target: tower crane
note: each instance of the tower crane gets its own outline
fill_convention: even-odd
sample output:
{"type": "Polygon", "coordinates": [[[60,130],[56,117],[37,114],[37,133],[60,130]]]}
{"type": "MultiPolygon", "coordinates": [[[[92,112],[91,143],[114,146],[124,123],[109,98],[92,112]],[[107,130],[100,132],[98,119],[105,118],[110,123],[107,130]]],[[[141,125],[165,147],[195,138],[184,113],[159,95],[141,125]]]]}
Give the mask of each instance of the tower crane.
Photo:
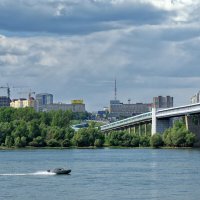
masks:
{"type": "Polygon", "coordinates": [[[31,99],[31,95],[36,93],[31,91],[28,93],[28,99],[30,100],[31,99]]]}
{"type": "Polygon", "coordinates": [[[28,100],[32,99],[31,98],[31,95],[36,93],[34,91],[33,93],[30,89],[30,91],[20,92],[17,93],[20,94],[28,94],[28,100]]]}
{"type": "Polygon", "coordinates": [[[10,98],[10,88],[7,84],[7,86],[0,86],[0,89],[7,89],[7,97],[10,98]]]}

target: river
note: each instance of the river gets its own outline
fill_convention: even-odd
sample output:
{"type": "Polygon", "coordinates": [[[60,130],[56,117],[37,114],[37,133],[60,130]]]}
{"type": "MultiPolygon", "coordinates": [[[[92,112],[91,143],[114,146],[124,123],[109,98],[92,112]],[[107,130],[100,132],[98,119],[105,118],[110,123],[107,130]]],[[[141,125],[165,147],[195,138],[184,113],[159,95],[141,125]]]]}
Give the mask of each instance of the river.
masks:
{"type": "Polygon", "coordinates": [[[0,150],[0,200],[41,200],[45,199],[54,200],[130,200],[134,199],[151,200],[198,200],[200,196],[200,150],[196,149],[111,149],[107,148],[103,149],[76,149],[54,150],[45,149],[29,150],[0,150]],[[60,167],[70,168],[72,171],[71,175],[53,175],[46,172],[47,169],[50,169],[60,167]]]}

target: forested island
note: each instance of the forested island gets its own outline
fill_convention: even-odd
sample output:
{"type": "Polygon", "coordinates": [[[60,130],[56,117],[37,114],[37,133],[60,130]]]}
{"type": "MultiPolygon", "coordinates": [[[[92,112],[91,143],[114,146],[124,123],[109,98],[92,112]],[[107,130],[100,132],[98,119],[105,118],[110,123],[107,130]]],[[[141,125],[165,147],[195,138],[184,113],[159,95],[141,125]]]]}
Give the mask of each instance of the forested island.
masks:
{"type": "Polygon", "coordinates": [[[88,128],[83,128],[76,131],[71,128],[72,125],[88,118],[89,114],[87,113],[73,113],[70,111],[65,111],[37,112],[31,108],[24,108],[16,109],[8,107],[8,108],[0,108],[0,144],[1,148],[13,148],[36,147],[42,148],[43,147],[51,147],[68,148],[73,147],[77,148],[82,147],[102,147],[106,146],[119,147],[161,147],[165,146],[170,147],[192,147],[196,141],[195,135],[187,130],[184,123],[181,121],[177,121],[172,128],[168,129],[162,134],[156,134],[152,136],[141,134],[142,135],[126,131],[112,131],[106,134],[101,132],[100,129],[95,122],[91,123],[88,128]]]}

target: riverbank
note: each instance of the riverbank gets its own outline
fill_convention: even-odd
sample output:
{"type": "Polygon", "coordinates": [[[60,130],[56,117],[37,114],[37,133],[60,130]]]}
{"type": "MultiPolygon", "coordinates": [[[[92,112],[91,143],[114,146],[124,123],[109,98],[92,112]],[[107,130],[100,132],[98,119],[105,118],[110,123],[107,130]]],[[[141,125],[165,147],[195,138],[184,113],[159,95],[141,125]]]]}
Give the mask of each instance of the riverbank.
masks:
{"type": "Polygon", "coordinates": [[[105,148],[112,149],[200,149],[200,147],[162,147],[158,148],[150,147],[129,147],[117,146],[113,146],[97,147],[92,146],[88,147],[74,147],[76,146],[68,147],[36,147],[28,146],[26,147],[21,148],[13,147],[10,148],[6,147],[0,147],[0,150],[31,150],[44,149],[55,150],[53,149],[57,150],[56,149],[60,150],[69,149],[107,149],[105,148]]]}

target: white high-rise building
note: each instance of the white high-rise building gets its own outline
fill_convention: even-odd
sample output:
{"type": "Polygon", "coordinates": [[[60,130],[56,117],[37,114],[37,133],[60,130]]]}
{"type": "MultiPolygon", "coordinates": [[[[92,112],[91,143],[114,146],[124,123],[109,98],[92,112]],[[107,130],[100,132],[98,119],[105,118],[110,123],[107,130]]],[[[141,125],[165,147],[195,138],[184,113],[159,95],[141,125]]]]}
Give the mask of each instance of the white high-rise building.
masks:
{"type": "Polygon", "coordinates": [[[200,101],[200,91],[192,97],[191,98],[191,102],[192,104],[197,103],[199,103],[200,101]]]}

